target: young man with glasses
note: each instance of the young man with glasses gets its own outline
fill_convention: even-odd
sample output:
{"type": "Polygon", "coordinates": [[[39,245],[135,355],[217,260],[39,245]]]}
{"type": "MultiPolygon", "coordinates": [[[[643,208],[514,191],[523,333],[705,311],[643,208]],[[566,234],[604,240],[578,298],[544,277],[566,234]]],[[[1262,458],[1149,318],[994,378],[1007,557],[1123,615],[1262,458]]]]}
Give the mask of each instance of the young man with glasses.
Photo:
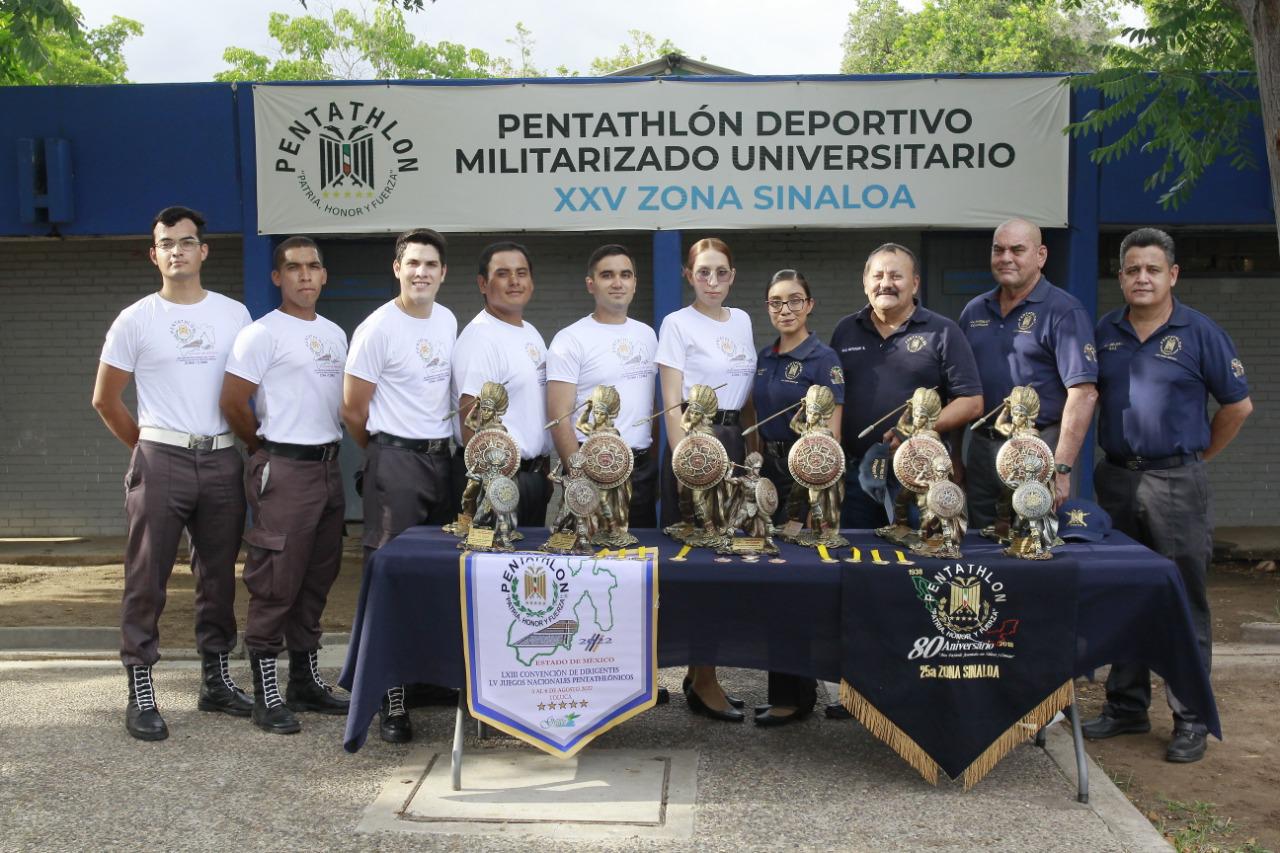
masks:
{"type": "MultiPolygon", "coordinates": [[[[620,409],[614,423],[633,452],[634,462],[628,524],[639,529],[656,527],[657,458],[652,451],[656,421],[649,420],[655,404],[657,336],[650,326],[627,316],[637,284],[633,258],[626,247],[610,243],[595,250],[587,263],[586,289],[594,299],[594,312],[556,333],[547,354],[547,407],[550,421],[582,407],[597,385],[613,386],[620,396],[620,409]]],[[[559,458],[566,460],[586,437],[575,430],[574,416],[567,416],[552,427],[552,435],[559,458]]]]}
{"type": "Polygon", "coordinates": [[[128,526],[121,622],[121,657],[129,680],[125,730],[139,740],[163,740],[169,732],[157,706],[151,668],[159,657],[159,623],[182,532],[189,535],[191,567],[196,581],[196,645],[202,656],[203,676],[198,709],[249,717],[253,704],[230,677],[227,658],[236,641],[234,566],[243,530],[245,507],[241,458],[219,404],[224,368],[235,337],[252,319],[243,304],[203,288],[200,272],[209,250],[203,238],[205,219],[194,210],[176,206],[163,209],[153,220],[150,260],[161,273],[161,288],[121,311],[106,336],[93,393],[93,405],[110,431],[133,452],[125,478],[125,508],[128,526]],[[121,397],[132,377],[138,394],[136,422],[121,397]]]}

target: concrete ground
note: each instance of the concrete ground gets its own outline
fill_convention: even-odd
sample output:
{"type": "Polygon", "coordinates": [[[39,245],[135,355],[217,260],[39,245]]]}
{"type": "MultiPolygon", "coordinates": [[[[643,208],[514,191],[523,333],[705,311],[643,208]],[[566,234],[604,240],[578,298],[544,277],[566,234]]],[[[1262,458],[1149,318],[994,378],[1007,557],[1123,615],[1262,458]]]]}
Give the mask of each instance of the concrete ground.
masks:
{"type": "MultiPolygon", "coordinates": [[[[604,840],[530,839],[517,824],[473,826],[466,834],[357,833],[364,812],[402,763],[426,742],[447,755],[455,714],[449,707],[413,710],[418,743],[390,746],[374,736],[359,754],[346,754],[341,747],[344,718],[306,714],[301,734],[277,737],[256,730],[247,720],[196,711],[199,665],[189,661],[166,661],[156,667],[158,698],[172,735],[162,743],[142,743],[123,731],[124,677],[118,661],[0,659],[0,728],[6,741],[0,757],[0,850],[69,849],[260,850],[458,850],[479,851],[556,850],[882,850],[1103,851],[1168,849],[1159,835],[1095,765],[1091,770],[1091,803],[1076,803],[1074,759],[1067,727],[1055,727],[1048,752],[1029,744],[1015,750],[969,793],[946,781],[933,789],[899,758],[853,721],[830,722],[817,715],[797,725],[769,731],[746,725],[714,723],[687,713],[678,694],[679,670],[663,670],[663,682],[677,694],[671,705],[657,708],[600,737],[587,750],[692,750],[698,755],[692,838],[683,840],[618,837],[604,840]]],[[[725,685],[754,703],[764,697],[764,675],[753,671],[722,670],[725,685]]],[[[465,750],[473,755],[530,748],[497,734],[479,742],[470,726],[465,750]]],[[[327,650],[328,675],[336,676],[339,647],[327,650]]],[[[242,663],[232,673],[244,684],[249,678],[242,663]]]]}

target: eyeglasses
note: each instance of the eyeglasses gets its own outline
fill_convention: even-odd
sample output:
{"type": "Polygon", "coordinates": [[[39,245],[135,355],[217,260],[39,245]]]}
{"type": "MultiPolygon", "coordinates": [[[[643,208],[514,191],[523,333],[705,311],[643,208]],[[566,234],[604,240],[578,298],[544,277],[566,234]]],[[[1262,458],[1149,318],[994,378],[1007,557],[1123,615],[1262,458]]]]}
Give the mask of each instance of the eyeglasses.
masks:
{"type": "Polygon", "coordinates": [[[192,237],[185,237],[176,241],[171,239],[162,239],[154,244],[156,249],[166,252],[172,252],[176,249],[180,249],[184,251],[195,251],[203,244],[200,239],[192,237]]]}
{"type": "Polygon", "coordinates": [[[729,268],[720,268],[716,269],[704,268],[694,269],[693,276],[694,280],[700,283],[704,284],[713,280],[720,281],[730,281],[733,276],[733,270],[729,268]]]}
{"type": "Polygon", "coordinates": [[[790,309],[792,313],[796,313],[804,307],[809,301],[809,297],[803,297],[795,296],[785,301],[775,299],[767,300],[766,305],[769,311],[773,313],[780,313],[784,306],[790,309]]]}

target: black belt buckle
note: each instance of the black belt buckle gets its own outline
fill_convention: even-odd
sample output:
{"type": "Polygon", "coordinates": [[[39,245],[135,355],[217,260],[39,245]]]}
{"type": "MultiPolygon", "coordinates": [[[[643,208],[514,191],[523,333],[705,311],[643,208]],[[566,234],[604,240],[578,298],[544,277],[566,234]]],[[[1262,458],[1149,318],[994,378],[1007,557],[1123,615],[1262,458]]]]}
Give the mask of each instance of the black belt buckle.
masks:
{"type": "Polygon", "coordinates": [[[633,456],[633,463],[638,464],[647,458],[652,448],[646,448],[638,450],[634,448],[630,448],[633,456]]]}
{"type": "Polygon", "coordinates": [[[1132,471],[1137,471],[1142,470],[1144,460],[1140,457],[1135,457],[1125,461],[1125,467],[1132,471]]]}
{"type": "Polygon", "coordinates": [[[320,461],[331,461],[337,459],[339,455],[341,446],[339,442],[335,442],[321,447],[322,453],[320,461]]]}

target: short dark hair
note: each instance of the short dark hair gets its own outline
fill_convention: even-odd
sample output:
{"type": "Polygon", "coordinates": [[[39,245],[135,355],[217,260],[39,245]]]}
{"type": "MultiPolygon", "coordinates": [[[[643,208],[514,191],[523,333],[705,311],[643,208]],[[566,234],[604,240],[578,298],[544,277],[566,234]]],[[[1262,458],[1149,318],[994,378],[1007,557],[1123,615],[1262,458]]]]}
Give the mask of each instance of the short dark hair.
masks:
{"type": "Polygon", "coordinates": [[[395,258],[396,262],[401,261],[405,250],[408,245],[414,243],[429,245],[436,248],[442,265],[447,265],[446,252],[447,242],[443,235],[432,229],[424,228],[419,228],[403,232],[397,239],[395,245],[395,258]]]}
{"type": "Polygon", "coordinates": [[[1162,230],[1150,227],[1144,227],[1133,231],[1124,237],[1121,243],[1119,253],[1120,267],[1123,271],[1125,255],[1129,249],[1156,246],[1163,250],[1167,263],[1171,268],[1175,263],[1175,247],[1174,242],[1170,235],[1162,230]]]}
{"type": "Polygon", "coordinates": [[[802,288],[805,294],[806,298],[811,298],[811,291],[810,286],[804,275],[797,270],[793,269],[781,269],[774,273],[766,287],[766,296],[774,284],[785,281],[796,281],[802,288]]]}
{"type": "Polygon", "coordinates": [[[522,244],[512,241],[500,241],[488,245],[480,253],[478,267],[478,275],[487,279],[488,275],[488,265],[494,255],[500,252],[513,251],[521,252],[532,276],[534,270],[532,260],[528,249],[522,244]]]}
{"type": "Polygon", "coordinates": [[[286,254],[288,250],[295,248],[313,248],[323,266],[323,255],[318,245],[312,238],[305,236],[291,236],[280,243],[273,252],[273,270],[280,271],[286,262],[286,254]]]}
{"type": "Polygon", "coordinates": [[[912,263],[912,274],[919,277],[920,271],[920,267],[917,257],[913,251],[905,246],[898,243],[891,242],[887,242],[873,249],[868,255],[867,260],[864,266],[864,276],[869,269],[872,258],[877,255],[883,253],[901,253],[906,255],[912,263]]]}
{"type": "Polygon", "coordinates": [[[616,256],[624,256],[630,261],[634,270],[635,260],[628,248],[620,244],[606,244],[596,249],[591,255],[587,263],[587,273],[588,277],[594,277],[597,265],[606,258],[616,256]]]}
{"type": "Polygon", "coordinates": [[[158,212],[152,221],[150,230],[153,235],[156,226],[162,224],[170,228],[183,219],[188,219],[196,226],[197,232],[196,236],[203,244],[204,238],[206,221],[202,214],[188,207],[175,205],[167,207],[158,212]]]}

